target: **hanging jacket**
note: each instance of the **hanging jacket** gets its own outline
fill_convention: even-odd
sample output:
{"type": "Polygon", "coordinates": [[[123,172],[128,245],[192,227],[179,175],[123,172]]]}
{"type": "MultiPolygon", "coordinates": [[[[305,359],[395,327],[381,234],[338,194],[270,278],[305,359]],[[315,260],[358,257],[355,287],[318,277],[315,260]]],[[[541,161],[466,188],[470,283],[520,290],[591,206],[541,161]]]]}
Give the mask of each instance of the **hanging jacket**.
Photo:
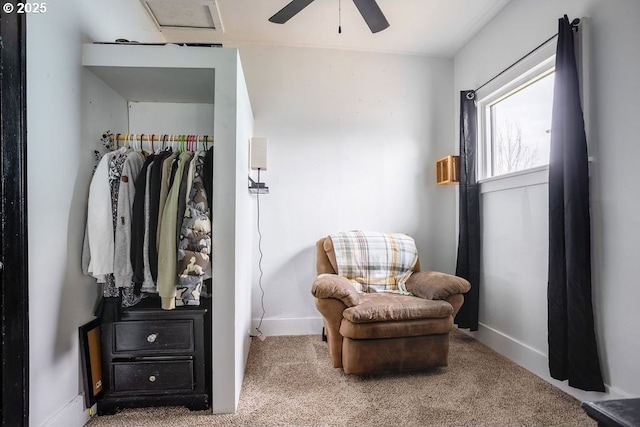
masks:
{"type": "Polygon", "coordinates": [[[200,152],[195,155],[189,169],[186,204],[180,232],[177,255],[177,266],[178,280],[175,305],[179,306],[186,305],[199,305],[203,279],[207,268],[210,264],[211,244],[211,220],[208,215],[209,207],[202,176],[204,163],[204,152],[200,152]]]}
{"type": "MultiPolygon", "coordinates": [[[[147,169],[147,175],[145,191],[144,210],[144,215],[145,219],[144,224],[143,253],[143,280],[141,288],[141,291],[149,293],[157,293],[157,287],[151,273],[150,252],[150,244],[151,238],[150,233],[151,211],[151,198],[150,191],[151,185],[150,181],[155,162],[147,169]]],[[[154,244],[154,249],[156,256],[156,269],[157,267],[157,251],[154,244]]]]}
{"type": "Polygon", "coordinates": [[[105,275],[113,272],[114,236],[112,221],[111,194],[108,177],[109,171],[109,164],[115,153],[108,153],[103,156],[96,169],[90,185],[88,201],[87,220],[85,235],[85,242],[83,253],[83,269],[85,273],[93,276],[102,284],[105,280],[105,275]]]}
{"type": "Polygon", "coordinates": [[[176,273],[176,261],[177,244],[176,240],[177,214],[178,199],[181,181],[181,179],[186,165],[187,168],[192,157],[192,153],[184,152],[180,154],[173,182],[170,188],[162,213],[162,218],[158,229],[160,233],[158,256],[158,272],[157,283],[158,289],[162,302],[162,309],[167,310],[175,309],[176,284],[177,280],[176,273]]]}
{"type": "MultiPolygon", "coordinates": [[[[212,197],[213,191],[212,187],[213,183],[213,170],[214,148],[212,147],[205,151],[202,178],[209,206],[208,215],[211,221],[212,226],[213,228],[213,202],[212,197]]],[[[211,283],[211,279],[213,275],[212,268],[213,263],[210,261],[205,273],[204,279],[211,283]]],[[[203,296],[210,296],[211,289],[207,290],[206,281],[203,287],[203,296]]]]}
{"type": "Polygon", "coordinates": [[[145,208],[148,170],[152,167],[152,165],[156,155],[152,154],[147,157],[140,172],[135,179],[135,184],[136,192],[133,200],[131,228],[131,247],[130,251],[133,274],[133,281],[141,284],[144,280],[144,269],[145,235],[148,224],[148,218],[145,214],[145,208]]]}
{"type": "Polygon", "coordinates": [[[132,226],[131,228],[133,205],[136,191],[135,182],[142,168],[144,161],[144,157],[140,152],[130,151],[127,156],[122,169],[118,193],[114,256],[114,275],[117,287],[132,287],[132,281],[133,270],[131,262],[131,238],[132,226]]]}
{"type": "MultiPolygon", "coordinates": [[[[163,176],[164,163],[173,153],[164,151],[157,155],[151,170],[151,174],[148,180],[149,189],[147,193],[149,200],[149,220],[148,224],[149,228],[147,233],[149,241],[148,244],[144,243],[148,249],[147,253],[150,273],[152,282],[156,282],[158,269],[158,225],[161,219],[160,214],[161,191],[163,176]]],[[[164,199],[166,201],[166,194],[164,199]]]]}

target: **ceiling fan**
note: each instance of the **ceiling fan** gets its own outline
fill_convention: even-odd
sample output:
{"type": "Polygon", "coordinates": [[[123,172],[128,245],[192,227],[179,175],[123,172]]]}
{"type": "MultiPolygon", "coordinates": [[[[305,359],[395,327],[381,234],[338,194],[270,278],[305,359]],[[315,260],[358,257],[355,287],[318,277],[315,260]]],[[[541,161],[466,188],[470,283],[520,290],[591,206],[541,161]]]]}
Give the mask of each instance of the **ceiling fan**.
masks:
{"type": "MultiPolygon", "coordinates": [[[[372,32],[375,33],[383,30],[390,25],[375,0],[353,0],[360,13],[372,32]]],[[[293,0],[270,18],[269,21],[274,23],[283,24],[297,14],[315,0],[293,0]]]]}

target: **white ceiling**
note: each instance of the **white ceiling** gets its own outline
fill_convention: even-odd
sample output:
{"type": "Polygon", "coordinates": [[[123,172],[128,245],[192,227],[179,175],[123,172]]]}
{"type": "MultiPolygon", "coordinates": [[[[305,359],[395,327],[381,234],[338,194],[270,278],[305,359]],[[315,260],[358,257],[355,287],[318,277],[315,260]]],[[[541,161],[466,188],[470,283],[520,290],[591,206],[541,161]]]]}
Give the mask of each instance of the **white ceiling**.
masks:
{"type": "Polygon", "coordinates": [[[163,29],[162,34],[167,42],[198,42],[221,43],[225,45],[237,45],[246,43],[391,52],[446,57],[450,57],[507,5],[512,0],[376,0],[390,23],[390,27],[376,34],[372,34],[351,0],[316,0],[283,25],[270,23],[267,19],[287,4],[290,0],[215,0],[224,30],[182,29],[163,29]],[[341,8],[342,33],[338,34],[338,8],[340,2],[341,8]]]}

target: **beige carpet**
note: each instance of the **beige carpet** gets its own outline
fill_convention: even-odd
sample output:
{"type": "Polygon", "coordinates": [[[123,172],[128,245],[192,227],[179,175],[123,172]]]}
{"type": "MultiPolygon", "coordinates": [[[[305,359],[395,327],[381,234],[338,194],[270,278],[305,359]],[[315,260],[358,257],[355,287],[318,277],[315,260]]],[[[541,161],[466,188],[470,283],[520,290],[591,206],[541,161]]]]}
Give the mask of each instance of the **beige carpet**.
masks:
{"type": "Polygon", "coordinates": [[[271,337],[264,341],[253,340],[237,413],[233,415],[212,415],[207,412],[190,412],[183,408],[151,408],[126,410],[115,415],[97,417],[88,423],[90,427],[113,426],[165,426],[169,427],[196,426],[596,426],[579,407],[580,402],[462,333],[455,330],[451,337],[449,366],[415,374],[359,377],[346,375],[331,366],[326,344],[317,336],[271,337]]]}

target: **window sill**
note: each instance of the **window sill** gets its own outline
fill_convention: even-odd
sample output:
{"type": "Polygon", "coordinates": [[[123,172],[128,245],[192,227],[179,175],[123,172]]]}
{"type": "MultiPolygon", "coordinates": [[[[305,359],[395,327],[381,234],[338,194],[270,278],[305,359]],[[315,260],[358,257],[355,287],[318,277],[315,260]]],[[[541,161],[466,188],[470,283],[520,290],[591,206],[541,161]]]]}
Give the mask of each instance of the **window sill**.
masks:
{"type": "Polygon", "coordinates": [[[498,191],[502,191],[517,188],[548,184],[548,165],[545,165],[523,171],[516,172],[508,174],[483,179],[479,181],[481,194],[498,191]]]}

